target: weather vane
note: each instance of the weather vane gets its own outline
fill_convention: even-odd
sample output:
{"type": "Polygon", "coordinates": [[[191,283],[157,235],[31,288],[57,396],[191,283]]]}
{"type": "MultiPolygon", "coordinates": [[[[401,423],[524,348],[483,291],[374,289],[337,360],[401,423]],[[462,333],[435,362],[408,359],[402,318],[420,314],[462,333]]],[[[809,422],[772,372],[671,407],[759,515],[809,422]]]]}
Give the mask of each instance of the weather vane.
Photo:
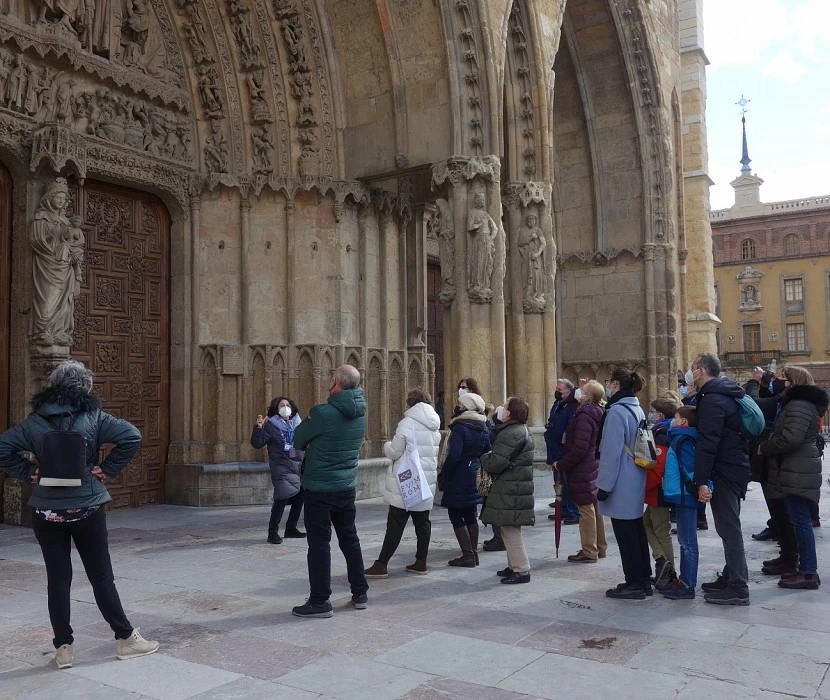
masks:
{"type": "Polygon", "coordinates": [[[745,117],[747,110],[747,105],[752,101],[747,99],[742,95],[741,99],[735,104],[741,107],[741,111],[742,117],[745,117]]]}

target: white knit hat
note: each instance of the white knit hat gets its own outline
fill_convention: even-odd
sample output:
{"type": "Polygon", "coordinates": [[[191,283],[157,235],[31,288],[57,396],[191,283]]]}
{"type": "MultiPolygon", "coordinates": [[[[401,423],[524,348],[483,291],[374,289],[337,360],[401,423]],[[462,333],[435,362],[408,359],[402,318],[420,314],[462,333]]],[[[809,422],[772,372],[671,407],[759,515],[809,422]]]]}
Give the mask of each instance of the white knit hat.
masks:
{"type": "Polygon", "coordinates": [[[485,409],[485,402],[480,395],[472,393],[468,393],[463,395],[459,398],[459,402],[465,409],[481,413],[484,413],[485,409]]]}

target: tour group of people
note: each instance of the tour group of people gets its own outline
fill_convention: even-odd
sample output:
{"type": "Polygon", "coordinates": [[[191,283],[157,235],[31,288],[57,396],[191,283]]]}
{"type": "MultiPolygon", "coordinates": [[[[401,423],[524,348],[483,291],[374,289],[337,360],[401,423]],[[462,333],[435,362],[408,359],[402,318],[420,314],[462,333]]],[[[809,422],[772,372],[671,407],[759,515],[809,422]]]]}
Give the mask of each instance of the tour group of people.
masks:
{"type": "MultiPolygon", "coordinates": [[[[814,535],[822,476],[822,421],[830,400],[805,368],[788,364],[773,374],[758,368],[744,388],[722,374],[717,356],[702,353],[678,380],[678,386],[651,403],[647,416],[638,398],[645,384],[636,372],[618,367],[606,382],[560,379],[544,435],[547,461],[560,490],[564,524],[579,524],[580,550],[567,558],[570,564],[591,564],[608,555],[604,517],[609,517],[622,561],[623,582],[605,592],[610,599],[643,600],[657,591],[669,599],[695,599],[698,580],[698,530],[708,527],[704,508],[709,507],[724,553],[725,565],[715,581],[702,584],[705,602],[723,605],[749,605],[748,572],[739,513],[751,479],[761,483],[771,518],[756,539],[778,539],[781,555],[764,562],[762,573],[779,576],[779,587],[805,591],[820,587],[814,535]],[[766,420],[762,436],[748,432],[744,419],[746,396],[754,401],[766,420]],[[638,451],[653,438],[656,459],[643,462],[638,451]],[[680,551],[677,563],[671,534],[676,533],[680,551]]],[[[389,577],[389,565],[411,517],[416,535],[415,559],[404,571],[426,576],[434,505],[445,507],[461,552],[447,565],[471,568],[479,565],[479,523],[492,527],[492,537],[481,544],[484,551],[505,551],[506,566],[496,573],[503,585],[528,584],[532,570],[523,539],[523,528],[535,525],[534,440],[528,426],[528,402],[514,395],[498,408],[487,403],[474,377],[460,379],[447,438],[441,442],[442,421],[427,392],[419,388],[408,392],[404,416],[383,451],[390,460],[383,493],[388,509],[385,537],[377,559],[366,569],[356,527],[356,476],[366,428],[366,404],[357,368],[345,364],[333,371],[327,403],[314,406],[304,420],[291,397],[275,397],[253,428],[251,445],[267,449],[274,494],[266,541],[277,546],[286,538],[306,538],[310,593],[307,601],[291,610],[298,617],[331,618],[331,531],[333,527],[346,562],[353,607],[367,608],[369,580],[389,577]],[[405,503],[398,467],[414,462],[433,496],[405,503]]],[[[141,437],[134,425],[106,413],[92,392],[93,374],[82,363],[61,362],[32,401],[32,412],[21,424],[0,435],[0,468],[13,478],[36,483],[31,501],[34,533],[46,563],[49,611],[58,668],[71,667],[75,653],[70,622],[71,540],[75,543],[102,614],[115,634],[117,659],[128,659],[156,652],[160,643],[144,639],[126,618],[114,581],[107,540],[105,505],[110,499],[105,482],[119,474],[139,448],[141,437]],[[99,465],[100,448],[107,443],[114,447],[99,465]]]]}

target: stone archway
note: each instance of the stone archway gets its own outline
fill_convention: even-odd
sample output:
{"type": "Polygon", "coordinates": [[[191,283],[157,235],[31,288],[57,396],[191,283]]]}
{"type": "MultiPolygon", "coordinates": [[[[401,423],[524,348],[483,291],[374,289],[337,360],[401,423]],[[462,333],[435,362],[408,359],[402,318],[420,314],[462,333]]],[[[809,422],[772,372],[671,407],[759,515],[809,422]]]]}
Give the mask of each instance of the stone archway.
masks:
{"type": "Polygon", "coordinates": [[[160,503],[164,500],[164,469],[169,441],[170,383],[169,282],[169,217],[163,205],[152,195],[89,181],[85,186],[71,188],[68,213],[77,213],[82,219],[86,241],[83,279],[80,292],[75,301],[75,333],[71,351],[72,357],[86,363],[95,373],[97,394],[101,396],[106,410],[135,424],[142,432],[142,447],[111,488],[113,507],[132,507],[160,503]]]}

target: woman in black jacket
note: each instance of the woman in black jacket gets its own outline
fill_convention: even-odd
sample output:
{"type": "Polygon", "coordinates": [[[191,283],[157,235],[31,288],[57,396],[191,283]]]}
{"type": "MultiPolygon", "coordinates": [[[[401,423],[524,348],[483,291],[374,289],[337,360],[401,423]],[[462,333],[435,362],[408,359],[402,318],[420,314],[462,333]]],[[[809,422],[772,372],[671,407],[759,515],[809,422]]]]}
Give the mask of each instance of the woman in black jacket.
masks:
{"type": "Polygon", "coordinates": [[[785,572],[778,584],[781,588],[796,589],[817,589],[821,583],[818,575],[814,533],[810,515],[811,503],[817,503],[820,495],[822,464],[817,445],[819,422],[830,404],[827,392],[816,386],[808,370],[797,366],[787,366],[784,370],[785,390],[782,397],[781,410],[776,419],[771,437],[757,449],[766,459],[768,495],[772,499],[783,499],[798,542],[798,571],[793,573],[785,572]]]}
{"type": "Polygon", "coordinates": [[[290,506],[285,532],[285,538],[303,538],[307,536],[297,528],[304,501],[300,480],[301,465],[304,453],[293,446],[294,432],[301,421],[296,404],[289,398],[280,396],[272,399],[267,412],[268,418],[264,419],[262,415],[258,416],[251,437],[251,444],[256,450],[267,445],[272,482],[274,489],[273,502],[269,523],[267,541],[272,544],[279,544],[283,541],[279,534],[278,529],[286,506],[290,506]]]}
{"type": "Polygon", "coordinates": [[[13,478],[37,484],[29,503],[33,510],[32,528],[43,555],[47,578],[49,615],[54,634],[55,661],[58,668],[72,667],[74,657],[74,639],[70,619],[72,570],[71,545],[73,540],[93,590],[96,604],[116,636],[116,657],[123,660],[155,653],[160,643],[144,639],[127,619],[116,588],[108,546],[105,506],[111,499],[104,482],[117,479],[140,447],[141,437],[136,427],[103,411],[100,399],[92,394],[93,373],[80,362],[68,360],[59,364],[50,375],[46,387],[32,398],[32,411],[22,423],[0,435],[0,468],[13,478]],[[114,446],[99,466],[100,451],[106,443],[114,446]],[[79,434],[85,442],[75,451],[72,444],[79,434]],[[50,443],[61,456],[50,460],[50,443]],[[80,467],[79,473],[66,473],[70,465],[80,467]]]}

